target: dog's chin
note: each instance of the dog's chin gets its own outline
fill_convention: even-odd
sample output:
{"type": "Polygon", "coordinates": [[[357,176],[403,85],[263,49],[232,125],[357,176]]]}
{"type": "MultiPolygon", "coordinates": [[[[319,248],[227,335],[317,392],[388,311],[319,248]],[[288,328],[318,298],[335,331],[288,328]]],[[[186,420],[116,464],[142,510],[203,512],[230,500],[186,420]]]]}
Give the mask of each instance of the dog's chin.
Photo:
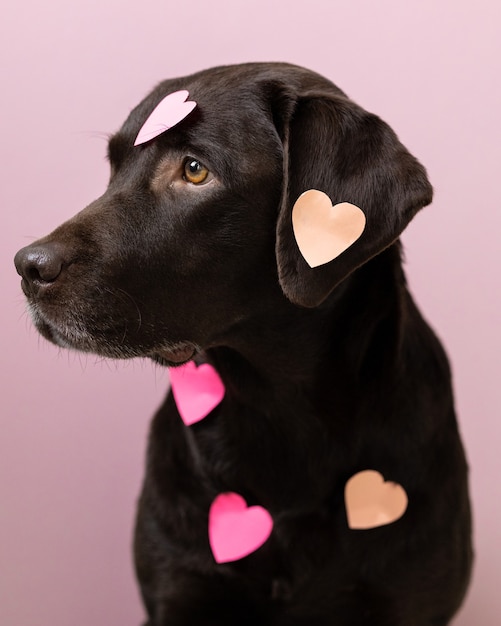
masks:
{"type": "Polygon", "coordinates": [[[149,355],[155,362],[163,366],[174,367],[182,365],[192,360],[199,351],[198,347],[190,342],[180,342],[168,347],[154,352],[149,355]]]}

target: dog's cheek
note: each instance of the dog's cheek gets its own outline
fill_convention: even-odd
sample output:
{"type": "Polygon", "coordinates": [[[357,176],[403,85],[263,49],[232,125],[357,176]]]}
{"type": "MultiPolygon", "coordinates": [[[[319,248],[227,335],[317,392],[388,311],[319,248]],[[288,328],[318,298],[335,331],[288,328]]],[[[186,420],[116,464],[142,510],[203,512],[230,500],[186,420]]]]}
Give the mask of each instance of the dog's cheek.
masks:
{"type": "Polygon", "coordinates": [[[193,207],[187,201],[180,207],[160,209],[150,224],[143,225],[141,237],[130,247],[129,274],[123,272],[122,279],[134,282],[138,290],[151,294],[152,304],[161,303],[163,316],[171,313],[189,315],[189,311],[212,310],[217,299],[226,301],[227,305],[242,291],[250,287],[254,290],[261,280],[266,280],[266,274],[258,269],[274,263],[274,219],[269,217],[269,224],[259,217],[257,207],[230,195],[220,195],[209,201],[193,207]]]}

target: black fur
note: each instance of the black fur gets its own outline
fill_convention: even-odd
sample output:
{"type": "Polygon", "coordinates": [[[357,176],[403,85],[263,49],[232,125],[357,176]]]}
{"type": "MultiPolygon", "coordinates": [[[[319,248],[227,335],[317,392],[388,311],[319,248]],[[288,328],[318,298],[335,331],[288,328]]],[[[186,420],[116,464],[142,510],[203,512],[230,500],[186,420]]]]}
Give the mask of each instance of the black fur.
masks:
{"type": "Polygon", "coordinates": [[[448,363],[442,347],[418,311],[406,287],[398,236],[418,209],[431,202],[432,192],[423,167],[411,156],[384,122],[357,106],[329,81],[305,69],[283,64],[252,64],[217,68],[160,84],[132,113],[108,146],[113,175],[104,195],[49,236],[18,252],[16,262],[36,325],[47,338],[60,345],[120,358],[147,356],[169,366],[192,359],[213,363],[226,385],[226,398],[208,418],[188,428],[182,423],[170,393],[153,420],[136,530],[135,555],[149,626],[269,625],[278,626],[445,626],[460,605],[468,583],[472,557],[466,463],[456,424],[448,363]],[[329,264],[311,270],[299,253],[291,229],[291,208],[298,195],[312,187],[326,192],[334,202],[347,201],[364,208],[368,226],[359,241],[329,264]],[[232,564],[216,565],[210,551],[207,534],[208,509],[215,495],[231,490],[269,509],[275,521],[272,536],[257,552],[232,564]],[[343,497],[344,484],[356,472],[371,468],[406,487],[409,509],[398,522],[368,531],[348,529],[343,497]],[[199,105],[182,123],[144,145],[133,147],[134,138],[148,115],[165,94],[185,88],[199,105]],[[180,174],[184,157],[199,158],[214,174],[213,181],[198,187],[185,183],[180,174]]]}

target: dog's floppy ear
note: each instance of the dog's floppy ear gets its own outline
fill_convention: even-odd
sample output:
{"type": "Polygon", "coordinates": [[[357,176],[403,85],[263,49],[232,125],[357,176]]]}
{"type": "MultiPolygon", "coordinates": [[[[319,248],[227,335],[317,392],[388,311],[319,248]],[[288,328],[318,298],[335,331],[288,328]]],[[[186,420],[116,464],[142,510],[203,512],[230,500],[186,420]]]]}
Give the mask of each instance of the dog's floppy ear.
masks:
{"type": "Polygon", "coordinates": [[[320,304],[340,282],[356,269],[394,242],[417,211],[432,201],[432,190],[424,169],[399,141],[392,129],[378,117],[363,110],[341,93],[322,91],[303,94],[296,99],[294,108],[288,103],[288,117],[279,131],[284,145],[284,185],[277,225],[276,253],[279,279],[284,294],[295,304],[307,307],[314,307],[320,304]],[[361,236],[336,258],[313,268],[306,261],[297,245],[292,223],[292,209],[300,195],[313,188],[328,195],[333,205],[347,202],[359,207],[365,215],[366,225],[361,236]]]}

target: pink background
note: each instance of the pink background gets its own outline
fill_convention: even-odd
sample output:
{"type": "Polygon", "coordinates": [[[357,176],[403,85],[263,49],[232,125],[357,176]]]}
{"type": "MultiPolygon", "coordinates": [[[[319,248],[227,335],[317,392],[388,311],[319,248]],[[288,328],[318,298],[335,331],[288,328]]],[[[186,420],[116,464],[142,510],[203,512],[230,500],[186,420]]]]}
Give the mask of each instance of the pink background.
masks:
{"type": "Polygon", "coordinates": [[[416,218],[404,236],[410,285],[420,305],[444,341],[453,364],[460,422],[471,464],[477,555],[474,584],[456,625],[497,626],[501,612],[500,489],[499,355],[501,351],[499,273],[501,128],[500,5],[496,0],[393,0],[223,1],[187,2],[103,0],[28,0],[3,7],[0,23],[2,150],[0,251],[2,375],[0,429],[0,623],[9,626],[41,626],[138,625],[143,615],[134,581],[130,551],[134,511],[141,480],[148,420],[169,385],[166,373],[146,362],[117,363],[58,350],[40,339],[29,323],[12,261],[15,250],[51,230],[102,192],[109,174],[104,159],[106,134],[115,130],[133,107],[158,80],[218,64],[255,60],[283,60],[305,65],[331,78],[359,103],[385,118],[426,166],[436,189],[435,203],[416,218]]]}

